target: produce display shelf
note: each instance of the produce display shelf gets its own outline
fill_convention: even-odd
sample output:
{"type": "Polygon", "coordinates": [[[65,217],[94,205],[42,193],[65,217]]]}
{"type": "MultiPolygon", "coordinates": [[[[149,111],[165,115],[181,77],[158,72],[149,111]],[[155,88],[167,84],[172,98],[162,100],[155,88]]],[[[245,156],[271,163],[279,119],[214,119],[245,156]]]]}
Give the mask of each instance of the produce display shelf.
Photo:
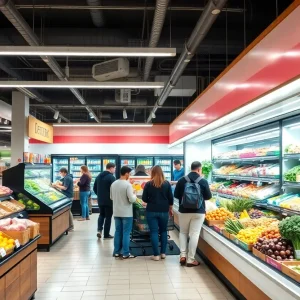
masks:
{"type": "MultiPolygon", "coordinates": [[[[257,161],[261,162],[266,161],[270,161],[279,160],[279,156],[257,156],[259,157],[244,158],[240,158],[222,159],[215,159],[214,158],[213,163],[230,163],[247,162],[257,161]]],[[[300,154],[299,157],[300,159],[300,154]]]]}
{"type": "Polygon", "coordinates": [[[231,241],[222,236],[204,224],[201,233],[201,238],[203,239],[222,256],[240,272],[271,299],[299,299],[300,291],[300,285],[293,280],[273,268],[250,253],[245,251],[231,241]]]}
{"type": "Polygon", "coordinates": [[[216,175],[211,175],[215,178],[230,180],[250,181],[262,182],[271,183],[279,183],[280,181],[280,179],[279,178],[269,177],[256,177],[244,176],[226,175],[222,175],[214,174],[216,175]]]}
{"type": "Polygon", "coordinates": [[[300,153],[296,154],[284,154],[283,158],[286,159],[300,159],[300,153]]]}
{"type": "Polygon", "coordinates": [[[284,187],[297,188],[299,188],[300,190],[300,182],[291,182],[285,181],[283,184],[284,187]]]}
{"type": "Polygon", "coordinates": [[[12,194],[8,195],[0,197],[0,202],[6,200],[10,199],[10,198],[12,194]]]}
{"type": "Polygon", "coordinates": [[[212,192],[213,195],[216,196],[233,200],[238,199],[243,199],[256,201],[261,202],[266,202],[267,200],[268,199],[276,196],[280,193],[276,193],[272,195],[271,195],[266,199],[259,200],[257,199],[245,198],[237,196],[225,194],[220,193],[216,192],[212,192]]]}

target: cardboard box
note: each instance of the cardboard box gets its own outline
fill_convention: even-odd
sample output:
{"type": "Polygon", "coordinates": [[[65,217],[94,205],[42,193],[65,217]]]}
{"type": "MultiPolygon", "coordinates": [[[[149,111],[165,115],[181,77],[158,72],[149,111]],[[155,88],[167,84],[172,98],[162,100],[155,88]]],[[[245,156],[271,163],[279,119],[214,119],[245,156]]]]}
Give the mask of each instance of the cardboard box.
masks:
{"type": "Polygon", "coordinates": [[[253,247],[253,244],[248,244],[240,240],[238,240],[238,245],[243,249],[246,251],[247,251],[251,252],[253,247]]]}
{"type": "Polygon", "coordinates": [[[220,226],[216,225],[213,225],[213,229],[217,232],[221,234],[222,234],[222,228],[221,230],[220,226]]]}
{"type": "Polygon", "coordinates": [[[259,258],[264,261],[266,261],[266,255],[262,253],[255,248],[252,248],[253,255],[259,258]]]}
{"type": "Polygon", "coordinates": [[[230,239],[230,234],[225,230],[222,231],[223,236],[229,239],[230,239]]]}
{"type": "Polygon", "coordinates": [[[40,224],[38,223],[35,224],[37,225],[31,226],[29,227],[30,231],[30,239],[34,239],[37,235],[39,235],[40,224]]]}
{"type": "Polygon", "coordinates": [[[265,261],[270,265],[277,269],[277,270],[282,271],[282,263],[284,262],[278,261],[276,260],[271,257],[266,255],[266,259],[265,261]]]}
{"type": "Polygon", "coordinates": [[[289,266],[300,266],[300,261],[284,261],[282,264],[282,272],[288,276],[294,279],[295,281],[300,282],[300,273],[297,272],[289,268],[289,266]]]}
{"type": "Polygon", "coordinates": [[[23,231],[3,231],[3,232],[11,237],[16,240],[17,239],[22,246],[29,242],[30,236],[30,230],[29,228],[23,231]]]}

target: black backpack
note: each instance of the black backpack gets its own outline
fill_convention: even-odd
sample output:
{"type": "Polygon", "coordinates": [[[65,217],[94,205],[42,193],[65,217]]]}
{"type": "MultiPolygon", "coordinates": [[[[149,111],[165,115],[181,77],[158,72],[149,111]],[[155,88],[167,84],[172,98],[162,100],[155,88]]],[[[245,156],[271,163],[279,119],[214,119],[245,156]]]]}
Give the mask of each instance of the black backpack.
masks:
{"type": "Polygon", "coordinates": [[[182,206],[185,208],[194,209],[198,209],[202,206],[203,202],[203,197],[199,183],[202,179],[203,178],[199,177],[193,182],[191,180],[188,176],[184,176],[185,180],[187,181],[185,185],[183,198],[182,201],[182,206]]]}

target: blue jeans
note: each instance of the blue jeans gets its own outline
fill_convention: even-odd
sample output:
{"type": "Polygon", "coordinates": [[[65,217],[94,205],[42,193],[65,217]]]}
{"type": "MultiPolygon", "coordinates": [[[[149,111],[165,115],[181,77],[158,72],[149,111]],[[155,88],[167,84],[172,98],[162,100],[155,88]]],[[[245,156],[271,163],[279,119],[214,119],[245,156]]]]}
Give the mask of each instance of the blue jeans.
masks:
{"type": "Polygon", "coordinates": [[[129,246],[130,242],[130,235],[132,228],[133,221],[133,217],[114,217],[115,221],[115,225],[114,246],[114,250],[113,255],[120,254],[122,253],[123,256],[129,256],[130,254],[129,246]]]}
{"type": "Polygon", "coordinates": [[[150,236],[153,250],[154,256],[158,256],[160,254],[166,254],[167,240],[167,228],[169,216],[169,212],[151,212],[147,211],[147,221],[149,226],[150,232],[150,236]],[[161,240],[161,250],[159,254],[159,234],[160,232],[161,240]]]}
{"type": "Polygon", "coordinates": [[[89,213],[88,200],[90,192],[91,191],[84,191],[80,192],[80,201],[82,214],[82,218],[89,218],[89,213]]]}

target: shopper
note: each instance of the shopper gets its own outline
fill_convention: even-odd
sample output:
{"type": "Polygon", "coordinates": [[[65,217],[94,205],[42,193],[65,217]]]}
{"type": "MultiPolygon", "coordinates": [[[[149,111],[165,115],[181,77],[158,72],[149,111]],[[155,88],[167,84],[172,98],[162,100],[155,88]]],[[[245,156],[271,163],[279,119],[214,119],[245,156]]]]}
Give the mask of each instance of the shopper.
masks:
{"type": "Polygon", "coordinates": [[[130,233],[132,229],[133,217],[133,210],[132,205],[136,200],[136,196],[131,185],[128,181],[130,175],[131,169],[124,165],[121,169],[121,175],[120,179],[114,182],[111,186],[111,190],[110,192],[113,205],[115,224],[114,249],[113,256],[117,258],[122,256],[123,259],[129,259],[137,257],[133,255],[129,252],[130,237],[130,233]]]}
{"type": "Polygon", "coordinates": [[[211,199],[212,195],[207,181],[202,176],[202,167],[200,162],[196,161],[191,164],[191,171],[187,176],[180,179],[176,185],[174,197],[179,200],[179,220],[180,232],[179,236],[180,244],[180,264],[184,266],[187,262],[188,267],[198,266],[199,262],[195,260],[195,255],[200,233],[205,217],[205,200],[211,199]],[[197,202],[196,209],[194,206],[194,202],[188,200],[193,200],[195,196],[197,202]],[[188,257],[187,256],[187,241],[189,236],[190,238],[189,242],[188,257]],[[191,189],[194,190],[194,194],[190,194],[191,189]]]}
{"type": "Polygon", "coordinates": [[[162,170],[160,166],[156,166],[152,169],[151,176],[151,181],[147,182],[144,188],[142,199],[147,205],[146,209],[147,215],[147,219],[150,231],[150,235],[152,246],[153,252],[153,256],[150,258],[155,261],[159,261],[161,257],[162,259],[166,259],[167,236],[167,227],[169,218],[169,214],[173,216],[173,209],[172,211],[173,201],[173,196],[170,183],[166,181],[162,170]],[[159,233],[161,238],[161,248],[159,252],[159,233]]]}
{"type": "MultiPolygon", "coordinates": [[[[62,192],[65,196],[69,198],[73,201],[74,186],[73,182],[73,178],[71,174],[68,174],[68,170],[65,168],[61,168],[59,171],[59,176],[60,174],[61,178],[58,182],[52,184],[52,186],[56,188],[62,192]]],[[[69,217],[69,230],[67,231],[74,231],[74,224],[73,215],[70,208],[69,217]]]]}
{"type": "Polygon", "coordinates": [[[80,180],[76,183],[79,187],[80,195],[80,201],[82,213],[82,218],[78,219],[78,221],[81,221],[90,220],[89,215],[88,199],[90,192],[90,188],[91,178],[92,178],[87,166],[83,165],[84,166],[81,166],[81,174],[80,180]]]}
{"type": "Polygon", "coordinates": [[[179,160],[174,160],[173,165],[174,163],[173,179],[173,181],[177,181],[184,176],[184,169],[181,164],[181,161],[179,160]]]}
{"type": "Polygon", "coordinates": [[[143,165],[138,165],[136,169],[135,168],[135,172],[134,176],[149,176],[146,172],[145,166],[143,165]]]}
{"type": "Polygon", "coordinates": [[[114,237],[110,235],[111,221],[113,213],[113,207],[112,202],[110,196],[110,190],[112,183],[116,180],[113,175],[116,169],[116,165],[113,163],[108,163],[106,166],[106,170],[98,175],[95,181],[93,189],[97,196],[100,213],[98,219],[98,230],[97,237],[100,238],[102,237],[103,224],[104,226],[104,239],[110,239],[114,237]]]}

